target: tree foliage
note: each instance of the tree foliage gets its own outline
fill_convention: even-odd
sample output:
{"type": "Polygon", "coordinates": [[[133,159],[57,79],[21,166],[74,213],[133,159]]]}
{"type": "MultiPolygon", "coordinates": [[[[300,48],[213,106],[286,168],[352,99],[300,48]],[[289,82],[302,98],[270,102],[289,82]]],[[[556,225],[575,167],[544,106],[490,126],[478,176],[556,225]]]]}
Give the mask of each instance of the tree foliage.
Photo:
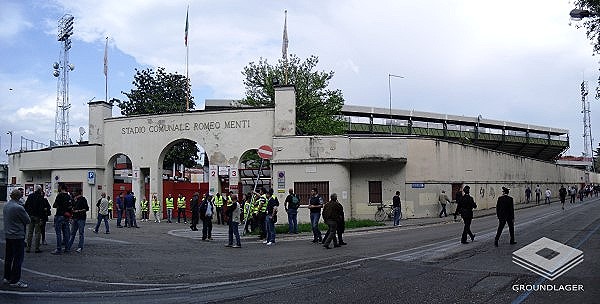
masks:
{"type": "Polygon", "coordinates": [[[318,57],[312,55],[304,61],[292,54],[287,62],[281,59],[274,65],[269,64],[266,59],[260,58],[257,63],[251,62],[243,69],[242,73],[245,77],[243,82],[246,88],[246,96],[241,103],[252,106],[274,106],[275,98],[274,86],[278,84],[287,84],[294,85],[296,90],[296,120],[298,133],[304,135],[331,135],[344,133],[345,125],[339,116],[344,103],[344,99],[341,90],[328,90],[329,81],[334,77],[334,72],[314,71],[318,63],[318,57]]]}
{"type": "MultiPolygon", "coordinates": [[[[121,110],[121,114],[127,116],[143,114],[159,114],[185,112],[187,99],[187,77],[174,73],[166,73],[164,68],[158,67],[156,72],[149,68],[145,70],[137,70],[132,83],[134,87],[129,93],[121,91],[129,100],[122,101],[117,99],[113,99],[121,110]]],[[[189,100],[190,109],[194,107],[193,96],[190,95],[189,100]]]]}
{"type": "MultiPolygon", "coordinates": [[[[575,24],[577,28],[585,28],[587,37],[592,43],[593,47],[593,55],[600,54],[600,16],[591,16],[584,19],[575,24]]],[[[600,0],[575,0],[574,4],[577,8],[600,14],[600,0]]],[[[595,98],[600,100],[600,77],[598,80],[599,87],[596,88],[595,98]]]]}
{"type": "MultiPolygon", "coordinates": [[[[134,88],[128,93],[122,92],[128,99],[124,101],[115,98],[111,102],[115,102],[121,110],[121,114],[127,116],[146,114],[154,114],[177,113],[186,111],[187,97],[187,77],[174,73],[167,73],[164,68],[158,67],[156,72],[151,69],[137,70],[132,83],[134,88]]],[[[199,150],[194,141],[188,140],[184,140],[174,145],[167,153],[162,166],[167,169],[171,168],[173,164],[182,164],[187,167],[195,167],[197,162],[199,150]]],[[[190,108],[194,107],[193,96],[189,95],[189,102],[190,108]]]]}

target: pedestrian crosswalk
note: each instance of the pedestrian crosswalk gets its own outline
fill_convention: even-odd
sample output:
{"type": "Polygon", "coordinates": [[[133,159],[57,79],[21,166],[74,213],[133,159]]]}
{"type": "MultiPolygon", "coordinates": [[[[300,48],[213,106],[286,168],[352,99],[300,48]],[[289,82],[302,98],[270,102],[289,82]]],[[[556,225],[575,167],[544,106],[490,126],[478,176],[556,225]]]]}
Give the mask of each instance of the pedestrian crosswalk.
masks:
{"type": "MultiPolygon", "coordinates": [[[[167,233],[170,235],[187,238],[194,239],[202,239],[202,228],[198,227],[199,231],[193,231],[190,229],[177,229],[171,230],[167,233]]],[[[212,240],[228,240],[228,226],[217,225],[213,225],[212,234],[212,240]]],[[[241,238],[243,233],[243,227],[241,226],[239,230],[241,238]]]]}

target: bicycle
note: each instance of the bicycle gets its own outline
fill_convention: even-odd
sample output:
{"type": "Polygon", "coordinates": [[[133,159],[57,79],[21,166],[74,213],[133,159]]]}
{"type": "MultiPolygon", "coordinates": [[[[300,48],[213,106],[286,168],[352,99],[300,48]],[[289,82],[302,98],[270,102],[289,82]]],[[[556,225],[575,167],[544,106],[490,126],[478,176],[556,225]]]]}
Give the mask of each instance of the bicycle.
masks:
{"type": "Polygon", "coordinates": [[[375,221],[380,222],[386,221],[387,220],[389,221],[393,219],[394,215],[394,211],[392,206],[390,205],[386,205],[382,203],[378,204],[377,205],[377,210],[374,217],[375,221]]]}

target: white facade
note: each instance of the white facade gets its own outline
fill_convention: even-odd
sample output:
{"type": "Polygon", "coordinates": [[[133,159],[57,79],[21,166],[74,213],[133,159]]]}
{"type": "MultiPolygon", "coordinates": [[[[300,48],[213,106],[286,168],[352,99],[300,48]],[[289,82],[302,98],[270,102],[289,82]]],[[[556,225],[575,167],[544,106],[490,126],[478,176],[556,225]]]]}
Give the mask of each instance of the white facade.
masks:
{"type": "MultiPolygon", "coordinates": [[[[13,176],[18,184],[45,184],[51,187],[49,200],[53,201],[60,182],[83,182],[83,194],[93,203],[102,191],[113,193],[113,169],[117,156],[124,154],[131,159],[133,173],[132,186],[134,193],[141,196],[146,191],[144,184],[148,181],[150,194],[156,194],[163,203],[162,164],[166,153],[177,142],[188,139],[198,143],[205,150],[211,165],[239,168],[240,158],[244,152],[266,145],[273,147],[272,171],[273,175],[272,185],[283,204],[288,188],[295,188],[295,183],[328,182],[329,193],[337,193],[348,218],[372,218],[376,208],[369,205],[369,182],[380,182],[383,202],[390,202],[396,190],[401,192],[404,217],[426,217],[438,214],[437,196],[441,190],[451,193],[453,184],[470,185],[476,201],[481,208],[492,208],[502,186],[508,186],[517,202],[523,200],[526,185],[548,187],[556,194],[561,184],[600,183],[600,175],[518,156],[447,141],[404,136],[367,137],[361,136],[295,136],[295,98],[293,86],[276,88],[275,108],[202,111],[157,115],[144,115],[129,117],[111,117],[111,105],[103,101],[89,103],[89,143],[85,145],[55,147],[39,151],[16,152],[9,155],[9,182],[13,176]],[[88,183],[89,171],[95,175],[94,183],[88,183]]],[[[209,176],[210,192],[219,192],[220,182],[217,176],[209,176]]],[[[308,221],[308,212],[300,212],[300,221],[308,221]]],[[[95,204],[91,204],[91,214],[95,214],[95,204]]],[[[281,222],[285,222],[287,217],[281,216],[281,222]]]]}

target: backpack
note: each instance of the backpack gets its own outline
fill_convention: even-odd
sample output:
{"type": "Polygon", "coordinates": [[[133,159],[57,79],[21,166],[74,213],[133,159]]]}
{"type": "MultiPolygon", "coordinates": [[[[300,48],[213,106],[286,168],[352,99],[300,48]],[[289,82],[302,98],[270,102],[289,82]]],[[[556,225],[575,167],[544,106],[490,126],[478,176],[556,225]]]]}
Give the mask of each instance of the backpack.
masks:
{"type": "Polygon", "coordinates": [[[292,197],[291,202],[289,204],[289,208],[294,209],[295,209],[299,208],[300,204],[300,201],[297,195],[293,194],[292,197]]]}

